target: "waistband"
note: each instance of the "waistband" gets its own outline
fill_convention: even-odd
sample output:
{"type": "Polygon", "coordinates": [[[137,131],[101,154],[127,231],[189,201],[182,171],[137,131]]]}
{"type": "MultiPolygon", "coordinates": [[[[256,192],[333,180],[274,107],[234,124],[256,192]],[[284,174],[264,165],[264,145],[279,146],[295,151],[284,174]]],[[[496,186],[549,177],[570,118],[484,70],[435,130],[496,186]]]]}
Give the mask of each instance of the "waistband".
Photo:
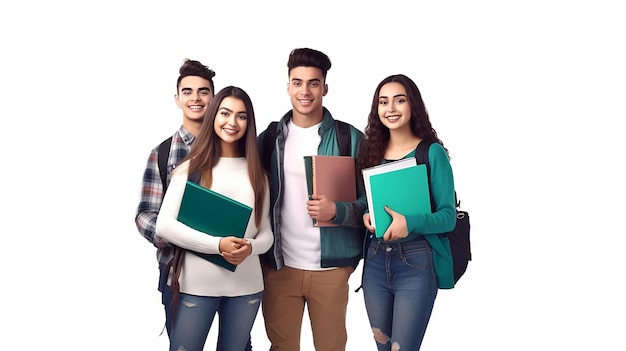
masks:
{"type": "Polygon", "coordinates": [[[373,238],[371,241],[369,246],[377,251],[380,250],[387,251],[385,252],[401,251],[409,249],[422,247],[428,244],[424,236],[421,235],[413,239],[406,241],[385,241],[380,238],[373,238]]]}

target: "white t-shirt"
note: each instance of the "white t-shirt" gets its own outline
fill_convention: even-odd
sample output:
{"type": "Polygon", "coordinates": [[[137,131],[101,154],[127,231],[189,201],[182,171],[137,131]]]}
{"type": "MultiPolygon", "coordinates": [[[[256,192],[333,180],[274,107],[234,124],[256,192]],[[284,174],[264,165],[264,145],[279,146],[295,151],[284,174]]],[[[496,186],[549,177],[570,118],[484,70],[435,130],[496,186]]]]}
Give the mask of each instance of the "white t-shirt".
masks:
{"type": "MultiPolygon", "coordinates": [[[[273,243],[273,237],[269,217],[269,187],[264,200],[263,214],[259,229],[255,224],[254,195],[247,171],[247,162],[245,158],[227,158],[221,157],[213,171],[213,182],[211,189],[245,204],[253,208],[244,237],[252,243],[252,253],[237,268],[234,273],[191,253],[186,253],[179,281],[181,292],[201,296],[238,296],[256,293],[264,289],[259,255],[267,252],[273,243]]],[[[188,176],[188,162],[180,165],[173,174],[157,218],[156,234],[166,241],[186,249],[209,254],[219,254],[219,238],[198,231],[178,221],[177,217],[188,176]]]]}
{"type": "Polygon", "coordinates": [[[318,227],[314,227],[306,208],[306,203],[308,199],[304,162],[304,156],[316,155],[321,139],[319,132],[320,123],[307,128],[301,128],[290,122],[288,126],[288,132],[285,144],[284,167],[284,196],[281,211],[281,230],[282,248],[285,265],[294,268],[306,270],[322,270],[320,259],[321,253],[320,232],[318,227]]]}

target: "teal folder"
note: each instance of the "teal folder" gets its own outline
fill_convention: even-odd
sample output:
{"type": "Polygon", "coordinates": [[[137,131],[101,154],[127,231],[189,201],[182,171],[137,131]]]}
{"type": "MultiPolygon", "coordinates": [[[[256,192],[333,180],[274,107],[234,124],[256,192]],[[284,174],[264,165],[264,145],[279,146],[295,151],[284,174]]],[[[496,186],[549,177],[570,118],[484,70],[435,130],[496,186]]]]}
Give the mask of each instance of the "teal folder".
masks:
{"type": "MultiPolygon", "coordinates": [[[[177,219],[181,222],[195,229],[210,235],[223,237],[228,236],[234,236],[242,238],[244,235],[250,219],[252,208],[242,203],[192,182],[188,180],[186,186],[181,203],[179,213],[177,219]]],[[[232,271],[236,271],[236,265],[231,264],[218,254],[207,254],[188,250],[192,253],[232,271]]]]}
{"type": "Polygon", "coordinates": [[[425,164],[416,165],[414,159],[411,163],[405,162],[403,167],[400,162],[396,165],[390,163],[375,167],[375,172],[371,169],[363,171],[365,180],[369,211],[372,225],[376,228],[376,236],[381,238],[391,223],[391,216],[384,210],[385,204],[393,210],[405,214],[422,214],[431,213],[431,209],[427,169],[425,164]]]}

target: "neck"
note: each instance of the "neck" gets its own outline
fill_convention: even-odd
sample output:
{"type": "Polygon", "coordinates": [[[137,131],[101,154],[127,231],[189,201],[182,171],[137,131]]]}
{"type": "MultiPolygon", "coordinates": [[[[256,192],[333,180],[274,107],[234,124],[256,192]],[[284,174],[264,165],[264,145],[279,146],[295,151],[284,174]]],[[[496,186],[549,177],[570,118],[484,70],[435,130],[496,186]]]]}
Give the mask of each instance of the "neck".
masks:
{"type": "Polygon", "coordinates": [[[416,147],[417,143],[422,140],[416,136],[408,129],[402,129],[398,130],[390,130],[389,148],[394,149],[404,149],[414,147],[416,147]]]}
{"type": "Polygon", "coordinates": [[[202,121],[192,120],[187,118],[183,118],[183,127],[188,131],[195,137],[199,136],[200,129],[202,125],[202,121]]]}
{"type": "Polygon", "coordinates": [[[307,128],[320,123],[323,118],[323,110],[317,111],[311,113],[306,115],[299,113],[294,109],[292,115],[292,120],[291,118],[292,123],[293,123],[299,127],[303,128],[307,128]]]}
{"type": "Polygon", "coordinates": [[[241,157],[241,155],[239,151],[239,147],[238,142],[232,143],[227,143],[223,141],[222,140],[221,147],[221,157],[232,158],[236,158],[241,157]]]}

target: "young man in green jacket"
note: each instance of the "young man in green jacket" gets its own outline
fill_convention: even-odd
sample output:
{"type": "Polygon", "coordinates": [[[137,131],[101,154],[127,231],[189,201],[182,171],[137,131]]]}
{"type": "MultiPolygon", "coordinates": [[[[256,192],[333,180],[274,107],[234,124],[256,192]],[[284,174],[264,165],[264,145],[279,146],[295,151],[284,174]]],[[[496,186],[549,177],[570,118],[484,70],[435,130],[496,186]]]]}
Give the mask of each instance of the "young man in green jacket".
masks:
{"type": "MultiPolygon", "coordinates": [[[[300,350],[300,335],[304,309],[307,304],[316,350],[345,350],[347,335],[345,324],[348,299],[348,280],[362,257],[362,245],[365,231],[362,218],[366,203],[365,193],[361,185],[356,188],[357,200],[353,202],[338,202],[321,193],[308,200],[303,156],[316,155],[340,155],[334,120],[330,112],[323,106],[322,101],[328,90],[326,75],[331,66],[328,56],[319,51],[307,48],[292,50],[287,64],[289,81],[287,88],[293,108],[281,118],[276,131],[276,139],[271,150],[263,150],[264,140],[268,135],[267,130],[258,135],[261,155],[271,151],[269,167],[271,215],[274,233],[274,245],[264,257],[264,290],[262,308],[267,334],[272,345],[271,350],[300,350]],[[312,219],[320,221],[331,221],[338,226],[324,227],[314,227],[312,219]]],[[[351,155],[355,158],[363,133],[350,125],[351,155]]]]}

